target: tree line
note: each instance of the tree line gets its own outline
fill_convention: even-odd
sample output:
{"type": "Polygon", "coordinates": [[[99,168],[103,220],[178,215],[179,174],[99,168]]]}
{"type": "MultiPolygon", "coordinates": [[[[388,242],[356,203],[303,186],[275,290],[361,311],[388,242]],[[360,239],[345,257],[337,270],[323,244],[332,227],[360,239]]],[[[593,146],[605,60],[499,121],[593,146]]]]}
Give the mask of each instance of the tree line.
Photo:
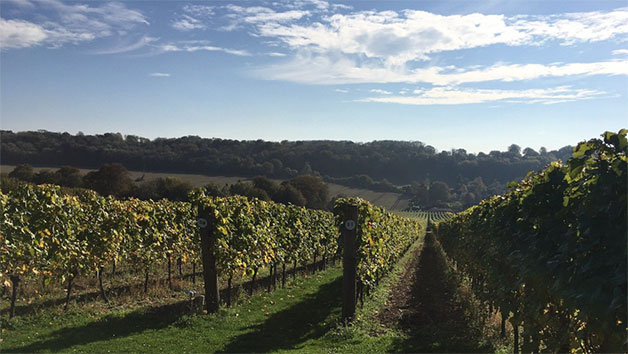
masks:
{"type": "MultiPolygon", "coordinates": [[[[133,180],[124,166],[118,163],[106,163],[97,170],[82,174],[78,167],[64,166],[56,170],[43,170],[36,172],[29,164],[21,164],[17,166],[8,175],[9,179],[3,178],[2,188],[5,192],[14,188],[15,180],[37,184],[53,184],[70,189],[88,189],[93,190],[104,196],[113,196],[121,199],[133,197],[143,200],[158,200],[166,198],[172,201],[187,201],[189,193],[194,187],[190,183],[175,177],[158,178],[147,180],[133,180]]],[[[311,175],[301,175],[280,183],[263,176],[256,176],[250,181],[242,181],[229,185],[221,185],[210,183],[204,186],[206,193],[211,196],[220,197],[239,195],[266,201],[272,201],[315,209],[331,209],[328,187],[320,177],[311,175]]]]}
{"type": "Polygon", "coordinates": [[[67,165],[89,168],[97,168],[106,163],[117,162],[132,170],[162,172],[172,172],[251,177],[259,175],[280,179],[288,179],[304,174],[320,175],[326,181],[364,188],[392,191],[396,186],[417,183],[429,184],[435,180],[457,187],[479,177],[488,185],[495,182],[503,184],[522,178],[528,171],[541,169],[550,162],[568,157],[572,148],[568,146],[552,151],[542,148],[538,152],[531,148],[522,148],[514,144],[505,151],[473,154],[461,149],[439,152],[433,147],[417,141],[376,141],[365,143],[357,143],[349,141],[293,141],[271,142],[261,140],[243,141],[193,136],[151,139],[117,133],[94,135],[60,133],[44,131],[14,132],[0,131],[3,164],[67,165]]]}

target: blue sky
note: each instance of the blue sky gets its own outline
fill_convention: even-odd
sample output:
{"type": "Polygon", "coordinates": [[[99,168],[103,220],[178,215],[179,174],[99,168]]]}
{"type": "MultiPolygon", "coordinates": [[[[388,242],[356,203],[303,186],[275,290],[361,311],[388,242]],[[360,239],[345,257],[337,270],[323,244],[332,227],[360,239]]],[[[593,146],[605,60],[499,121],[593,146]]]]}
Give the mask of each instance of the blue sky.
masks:
{"type": "Polygon", "coordinates": [[[93,133],[118,132],[154,138],[193,135],[236,139],[295,140],[323,139],[365,141],[378,140],[420,140],[441,150],[463,148],[470,152],[504,150],[513,142],[523,147],[554,149],[628,126],[628,3],[624,1],[338,1],[126,1],[122,2],[41,0],[0,0],[0,123],[2,130],[42,130],[93,133]]]}

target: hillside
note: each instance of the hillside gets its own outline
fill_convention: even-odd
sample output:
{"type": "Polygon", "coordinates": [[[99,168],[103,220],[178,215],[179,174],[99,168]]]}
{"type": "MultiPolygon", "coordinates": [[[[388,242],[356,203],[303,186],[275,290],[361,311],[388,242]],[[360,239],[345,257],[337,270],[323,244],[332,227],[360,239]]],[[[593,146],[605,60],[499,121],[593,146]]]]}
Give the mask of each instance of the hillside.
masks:
{"type": "MultiPolygon", "coordinates": [[[[402,193],[384,192],[378,192],[366,189],[354,188],[332,183],[327,183],[329,190],[329,195],[332,197],[339,195],[350,197],[361,197],[377,205],[393,211],[399,211],[408,207],[409,198],[402,193]]],[[[129,175],[135,181],[143,176],[145,181],[159,178],[170,177],[175,177],[190,183],[195,187],[201,187],[211,183],[221,186],[248,180],[250,179],[246,177],[220,176],[209,176],[197,174],[144,172],[136,171],[129,171],[129,175]]],[[[15,165],[6,165],[0,165],[0,173],[10,173],[15,167],[15,165]]],[[[36,166],[32,168],[36,172],[58,168],[53,166],[36,166]]],[[[96,171],[96,169],[79,169],[83,175],[89,172],[96,171]]],[[[279,182],[283,180],[275,179],[279,182]]]]}
{"type": "Polygon", "coordinates": [[[365,143],[346,141],[292,141],[272,142],[260,140],[250,141],[230,140],[192,136],[177,138],[160,138],[152,140],[136,136],[117,133],[109,133],[102,135],[76,135],[43,131],[33,132],[22,132],[0,131],[3,164],[66,165],[88,168],[99,168],[103,163],[117,162],[132,170],[186,173],[220,176],[251,176],[262,175],[272,178],[286,179],[302,174],[318,174],[326,180],[353,178],[363,176],[361,185],[353,184],[348,185],[364,188],[380,183],[378,190],[385,190],[393,185],[442,181],[454,187],[480,177],[486,185],[494,183],[503,185],[508,182],[521,179],[527,172],[540,169],[555,159],[565,159],[571,152],[571,147],[567,146],[555,151],[547,151],[544,147],[537,151],[512,144],[504,151],[472,154],[462,149],[438,152],[435,148],[422,142],[398,141],[376,141],[365,143]]]}

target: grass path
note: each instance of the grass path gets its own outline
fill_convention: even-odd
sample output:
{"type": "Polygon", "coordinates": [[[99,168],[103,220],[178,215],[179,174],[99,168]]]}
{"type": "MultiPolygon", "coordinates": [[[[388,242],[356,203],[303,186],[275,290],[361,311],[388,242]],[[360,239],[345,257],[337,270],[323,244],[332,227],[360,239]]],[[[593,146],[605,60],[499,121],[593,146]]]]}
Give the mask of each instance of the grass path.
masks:
{"type": "Polygon", "coordinates": [[[353,353],[424,352],[493,352],[494,348],[484,338],[484,327],[478,320],[477,305],[468,299],[469,295],[453,274],[438,243],[429,233],[423,241],[419,240],[393,269],[358,312],[355,324],[349,327],[338,326],[341,310],[342,270],[339,266],[305,277],[299,277],[285,288],[269,293],[261,292],[228,309],[223,308],[215,315],[187,315],[182,302],[134,310],[102,310],[74,307],[73,312],[48,311],[38,314],[19,317],[1,333],[0,352],[178,352],[227,352],[232,353],[255,352],[353,353]]]}
{"type": "Polygon", "coordinates": [[[473,302],[469,290],[462,286],[447,263],[442,249],[429,232],[423,242],[414,245],[393,270],[394,275],[379,285],[385,289],[376,289],[374,296],[357,315],[364,318],[356,322],[354,327],[335,329],[325,336],[305,344],[303,352],[374,353],[397,353],[462,352],[480,353],[493,352],[502,348],[493,348],[492,341],[487,339],[486,328],[479,310],[478,304],[473,302]]]}
{"type": "Polygon", "coordinates": [[[336,268],[303,278],[298,278],[296,282],[285,288],[271,293],[259,293],[234,308],[222,309],[217,315],[193,316],[183,315],[180,308],[176,308],[171,305],[125,312],[90,313],[78,312],[64,314],[58,313],[25,318],[13,324],[14,328],[3,332],[0,352],[82,351],[99,352],[267,352],[282,350],[298,349],[300,343],[323,335],[336,325],[340,315],[341,293],[341,268],[336,268]]]}
{"type": "Polygon", "coordinates": [[[483,340],[482,326],[478,324],[476,305],[469,301],[470,294],[465,294],[458,281],[451,271],[442,251],[432,235],[428,234],[419,256],[415,257],[391,293],[389,305],[380,315],[381,321],[397,327],[407,334],[405,339],[395,344],[391,351],[412,352],[482,352],[493,351],[490,345],[483,340]]]}

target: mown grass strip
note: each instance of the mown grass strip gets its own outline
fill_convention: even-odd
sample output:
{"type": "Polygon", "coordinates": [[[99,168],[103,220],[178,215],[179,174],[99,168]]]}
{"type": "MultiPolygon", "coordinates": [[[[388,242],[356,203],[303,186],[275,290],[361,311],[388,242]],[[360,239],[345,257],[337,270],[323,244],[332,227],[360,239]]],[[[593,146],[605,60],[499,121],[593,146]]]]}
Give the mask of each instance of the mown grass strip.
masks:
{"type": "Polygon", "coordinates": [[[106,312],[92,312],[75,309],[68,313],[50,312],[13,321],[10,328],[2,332],[1,352],[55,352],[59,351],[120,352],[265,352],[297,349],[307,340],[320,337],[336,326],[339,320],[341,305],[341,267],[334,267],[329,270],[305,277],[300,277],[284,289],[279,289],[271,293],[259,293],[230,309],[223,308],[215,315],[186,315],[180,304],[174,304],[130,311],[106,312]]]}

